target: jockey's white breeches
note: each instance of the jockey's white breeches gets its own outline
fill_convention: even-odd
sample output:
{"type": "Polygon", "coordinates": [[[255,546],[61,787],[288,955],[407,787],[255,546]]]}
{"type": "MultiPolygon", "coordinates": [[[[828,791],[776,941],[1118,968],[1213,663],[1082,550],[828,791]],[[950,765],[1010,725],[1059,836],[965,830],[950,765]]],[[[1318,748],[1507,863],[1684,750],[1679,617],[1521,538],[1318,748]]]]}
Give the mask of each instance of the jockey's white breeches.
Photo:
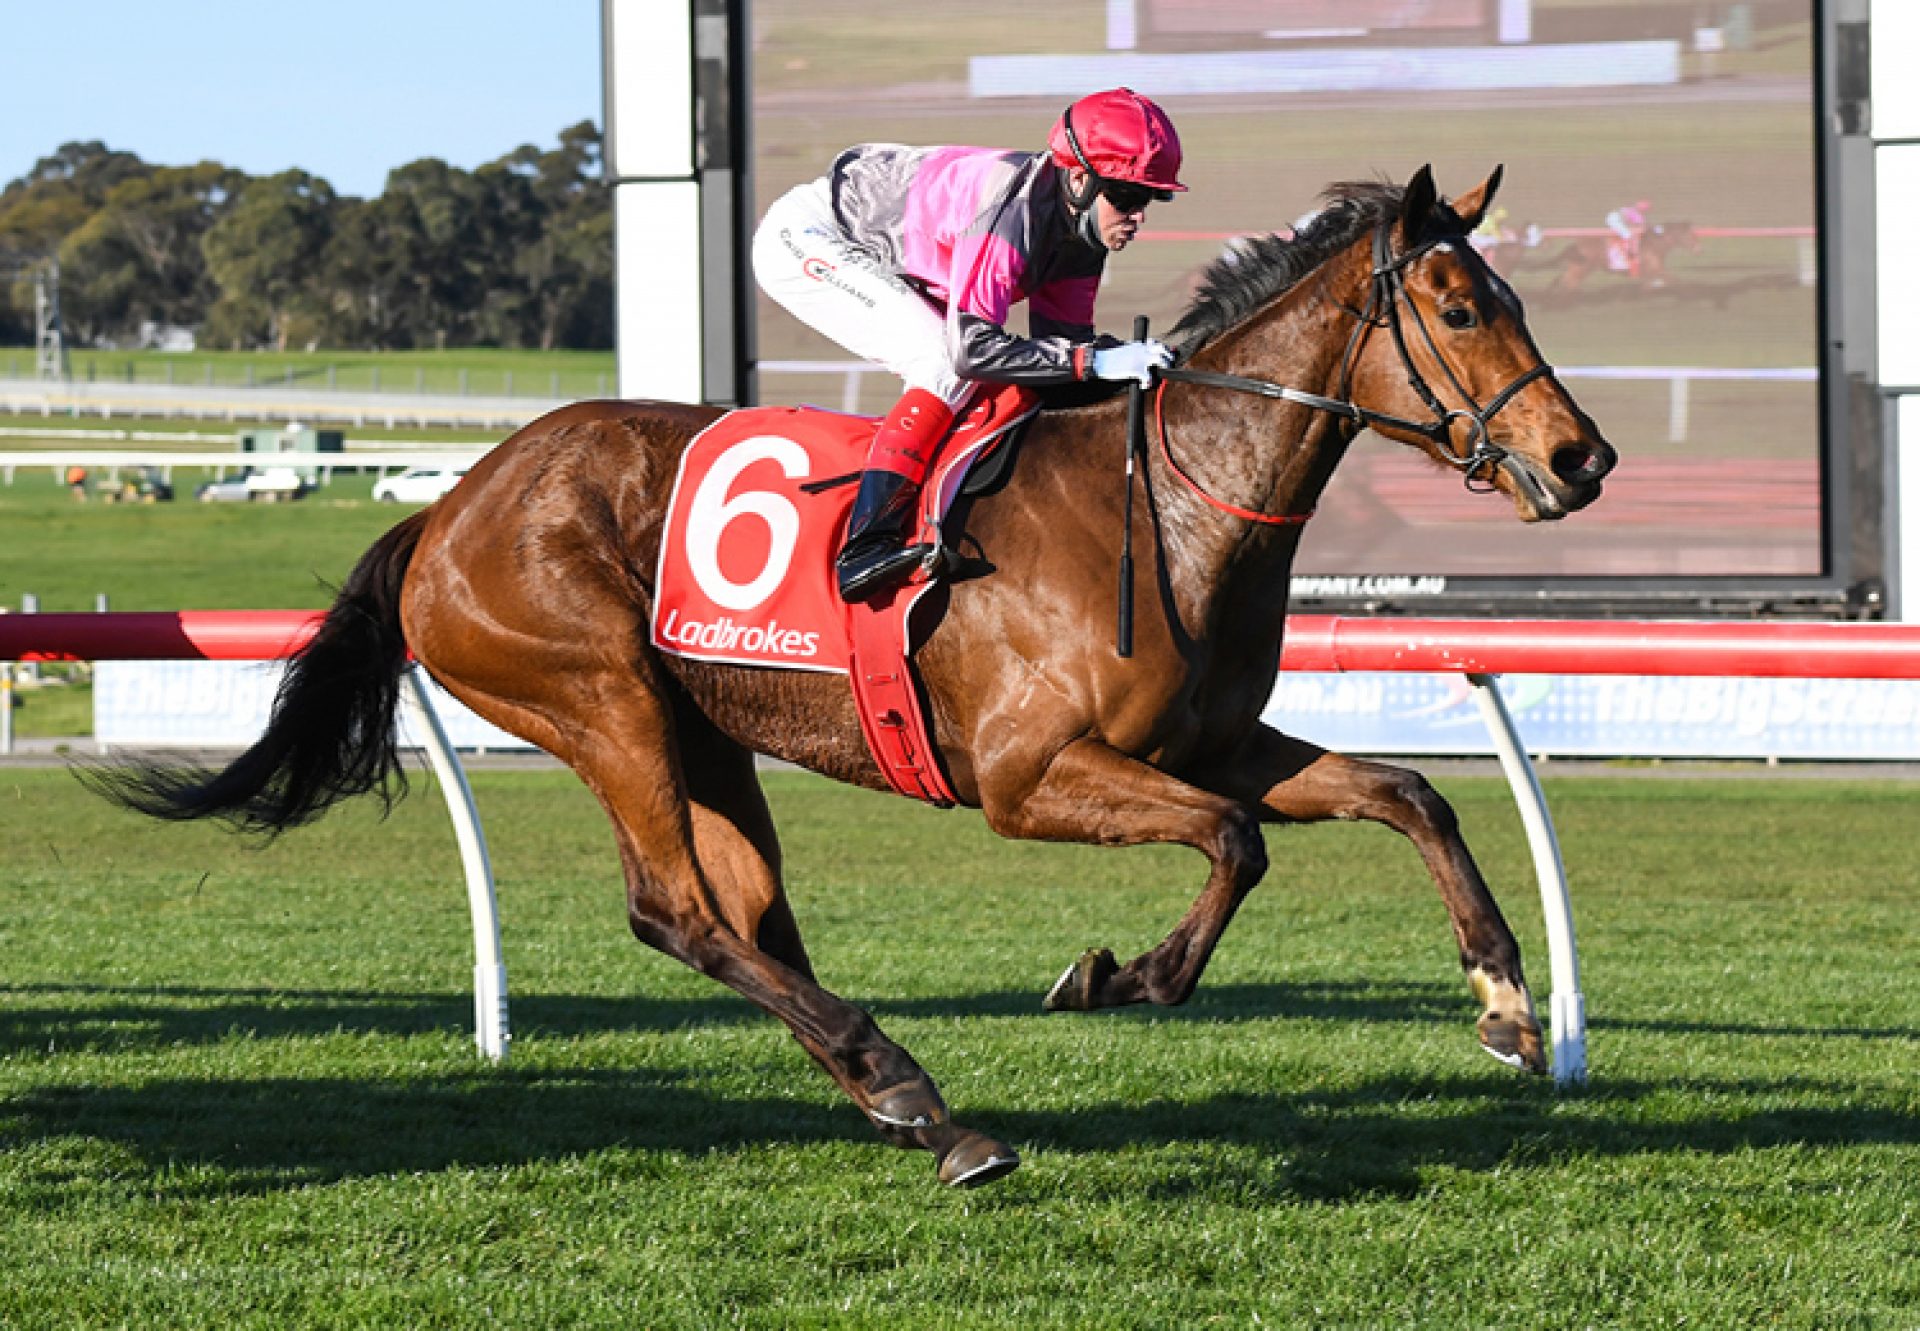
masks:
{"type": "Polygon", "coordinates": [[[907,387],[932,393],[958,409],[977,386],[955,374],[947,342],[944,315],[929,300],[852,244],[839,224],[832,208],[829,181],[824,177],[791,190],[771,205],[754,236],[751,253],[753,271],[762,291],[801,321],[862,359],[881,364],[905,381],[907,387]]]}

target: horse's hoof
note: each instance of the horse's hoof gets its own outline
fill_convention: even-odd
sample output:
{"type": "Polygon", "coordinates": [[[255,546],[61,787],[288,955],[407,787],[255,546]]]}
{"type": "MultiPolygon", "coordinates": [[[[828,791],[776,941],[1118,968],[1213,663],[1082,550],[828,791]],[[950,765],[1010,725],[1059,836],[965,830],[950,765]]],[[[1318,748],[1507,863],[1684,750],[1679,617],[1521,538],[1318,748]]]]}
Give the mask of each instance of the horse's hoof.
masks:
{"type": "Polygon", "coordinates": [[[914,1134],[948,1123],[949,1111],[930,1081],[903,1083],[875,1098],[868,1106],[867,1114],[878,1130],[890,1140],[907,1147],[918,1145],[914,1134]]]}
{"type": "Polygon", "coordinates": [[[1546,1075],[1548,1068],[1543,1037],[1537,1022],[1529,1018],[1517,1018],[1491,1012],[1482,1016],[1478,1024],[1480,1046],[1489,1054],[1509,1066],[1538,1075],[1546,1075]]]}
{"type": "Polygon", "coordinates": [[[940,1159],[938,1173],[941,1182],[953,1187],[972,1188],[991,1182],[1013,1171],[1021,1161],[1013,1148],[977,1132],[966,1130],[940,1159]]]}
{"type": "Polygon", "coordinates": [[[1120,968],[1110,949],[1101,948],[1088,950],[1060,976],[1043,1001],[1043,1009],[1047,1011],[1090,1011],[1101,1007],[1100,995],[1107,982],[1120,968]]]}

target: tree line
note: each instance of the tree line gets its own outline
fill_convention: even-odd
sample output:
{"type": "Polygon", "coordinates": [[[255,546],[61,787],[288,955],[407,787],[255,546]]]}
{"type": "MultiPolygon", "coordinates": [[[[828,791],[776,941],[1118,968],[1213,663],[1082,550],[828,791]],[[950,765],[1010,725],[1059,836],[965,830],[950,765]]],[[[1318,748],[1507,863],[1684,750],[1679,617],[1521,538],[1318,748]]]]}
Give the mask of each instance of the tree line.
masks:
{"type": "Polygon", "coordinates": [[[392,349],[485,345],[518,348],[604,348],[612,345],[612,207],[599,176],[601,134],[590,121],[561,131],[557,148],[522,147],[470,172],[429,157],[395,169],[377,198],[338,195],[326,180],[297,169],[259,178],[211,161],[191,166],[158,166],[98,142],[68,143],[0,191],[0,344],[32,344],[34,333],[33,263],[58,256],[63,327],[71,345],[134,345],[144,325],[190,327],[203,347],[285,350],[318,346],[392,349]]]}

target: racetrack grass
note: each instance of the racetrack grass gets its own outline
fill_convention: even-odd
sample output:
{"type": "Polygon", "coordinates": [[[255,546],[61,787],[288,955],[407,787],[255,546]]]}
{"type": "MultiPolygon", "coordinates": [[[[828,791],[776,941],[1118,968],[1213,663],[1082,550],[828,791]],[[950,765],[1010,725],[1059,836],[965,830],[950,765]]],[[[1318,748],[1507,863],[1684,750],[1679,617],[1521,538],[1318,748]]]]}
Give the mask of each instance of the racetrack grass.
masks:
{"type": "MultiPolygon", "coordinates": [[[[283,352],[198,350],[186,352],[76,348],[69,351],[70,372],[77,382],[195,385],[214,387],[279,386],[361,393],[547,397],[571,399],[608,396],[616,380],[613,351],[545,351],[476,347],[449,350],[383,351],[340,349],[283,352]]],[[[0,378],[34,378],[33,348],[0,348],[0,378]]]]}
{"type": "Polygon", "coordinates": [[[58,738],[91,736],[93,691],[90,666],[83,664],[68,665],[41,665],[30,674],[16,666],[16,689],[13,697],[14,717],[15,736],[58,738]]]}
{"type": "MultiPolygon", "coordinates": [[[[261,850],[206,828],[148,824],[93,802],[61,771],[6,769],[0,776],[0,1318],[4,1326],[1309,1327],[1879,1327],[1911,1325],[1920,1300],[1920,1092],[1909,782],[1555,777],[1548,785],[1573,877],[1592,1030],[1593,1082],[1574,1094],[1521,1078],[1480,1054],[1442,911],[1410,847],[1374,826],[1274,830],[1269,880],[1245,905],[1194,1002],[1179,1010],[1043,1016],[1037,1000],[1063,964],[1092,943],[1130,953],[1158,939],[1198,889],[1200,862],[1188,851],[1033,846],[995,840],[972,813],[938,813],[791,773],[768,776],[796,907],[823,982],[870,1009],[936,1075],[960,1118],[1019,1144],[1024,1168],[981,1193],[939,1189],[928,1156],[887,1150],[778,1025],[626,936],[611,839],[589,797],[563,772],[475,774],[501,886],[517,1045],[504,1069],[478,1063],[470,1042],[469,933],[446,816],[425,780],[384,825],[364,801],[261,850]]],[[[1485,778],[1442,781],[1524,944],[1544,1002],[1547,964],[1523,839],[1503,786],[1485,778]]]]}
{"type": "Polygon", "coordinates": [[[93,610],[102,593],[113,610],[230,609],[301,609],[325,607],[358,558],[385,531],[417,506],[373,503],[374,474],[335,475],[331,482],[294,503],[197,503],[194,489],[218,469],[174,468],[175,501],[160,504],[77,502],[46,469],[20,470],[11,486],[0,486],[0,528],[7,532],[11,550],[0,564],[0,606],[18,610],[26,593],[36,595],[42,612],[93,610]]]}
{"type": "MultiPolygon", "coordinates": [[[[9,412],[0,409],[0,464],[8,452],[58,449],[79,452],[92,450],[232,453],[242,448],[238,433],[249,428],[285,428],[286,418],[246,421],[206,418],[115,415],[109,418],[71,413],[9,412]],[[151,439],[135,437],[153,432],[178,438],[151,439]]],[[[365,446],[418,444],[439,447],[488,447],[505,437],[507,431],[473,426],[454,427],[370,422],[344,428],[346,450],[350,452],[365,446]]]]}

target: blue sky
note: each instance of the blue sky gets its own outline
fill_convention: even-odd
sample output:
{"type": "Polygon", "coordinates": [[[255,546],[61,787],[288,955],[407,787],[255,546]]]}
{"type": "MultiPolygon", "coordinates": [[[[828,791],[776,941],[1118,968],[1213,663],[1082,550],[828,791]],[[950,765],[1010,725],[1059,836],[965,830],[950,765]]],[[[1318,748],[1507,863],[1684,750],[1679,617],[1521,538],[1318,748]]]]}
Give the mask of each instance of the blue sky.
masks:
{"type": "Polygon", "coordinates": [[[235,0],[0,0],[0,187],[67,141],[97,139],[158,164],[179,165],[210,158],[259,176],[298,166],[326,179],[342,194],[378,195],[391,168],[430,155],[469,169],[527,143],[552,147],[561,128],[585,119],[601,122],[600,0],[329,0],[326,4],[240,3],[235,0]]]}

